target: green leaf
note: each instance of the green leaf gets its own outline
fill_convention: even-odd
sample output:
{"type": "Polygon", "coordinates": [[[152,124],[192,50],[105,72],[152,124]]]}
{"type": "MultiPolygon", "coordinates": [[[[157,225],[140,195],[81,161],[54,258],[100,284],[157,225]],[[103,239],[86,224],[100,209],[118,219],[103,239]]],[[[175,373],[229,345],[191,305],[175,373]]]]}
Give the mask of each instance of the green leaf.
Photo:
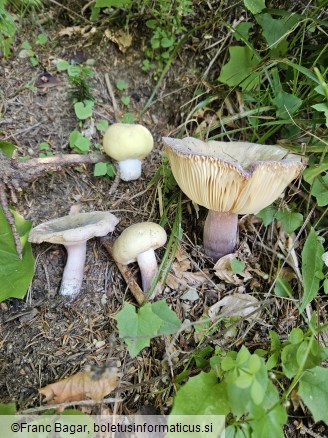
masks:
{"type": "Polygon", "coordinates": [[[262,219],[263,221],[264,226],[268,226],[273,220],[277,211],[276,207],[272,206],[274,205],[268,205],[270,206],[266,207],[256,214],[256,216],[262,219]]]}
{"type": "Polygon", "coordinates": [[[152,312],[160,318],[163,322],[157,334],[160,335],[166,335],[170,334],[175,333],[179,330],[181,326],[181,322],[174,311],[170,309],[170,308],[165,300],[161,300],[151,304],[152,312]]]}
{"type": "Polygon", "coordinates": [[[28,41],[24,41],[21,45],[21,48],[27,50],[32,50],[32,46],[31,45],[28,41]]]}
{"type": "Polygon", "coordinates": [[[281,358],[283,370],[284,374],[289,378],[290,378],[294,377],[297,373],[299,368],[295,359],[298,348],[298,345],[288,344],[283,349],[281,354],[281,358]]]}
{"type": "Polygon", "coordinates": [[[326,125],[328,128],[328,105],[325,103],[318,103],[320,104],[311,105],[313,106],[311,107],[320,112],[324,112],[324,115],[326,119],[326,125]]]}
{"type": "Polygon", "coordinates": [[[325,175],[320,175],[318,176],[314,179],[311,191],[312,195],[314,195],[317,201],[318,206],[324,206],[328,205],[328,173],[325,175]]]}
{"type": "Polygon", "coordinates": [[[324,159],[322,163],[319,164],[311,163],[308,168],[304,170],[303,176],[304,180],[310,184],[314,181],[314,179],[322,173],[328,170],[328,158],[324,159]]]}
{"type": "Polygon", "coordinates": [[[238,258],[233,258],[230,262],[231,268],[234,273],[239,274],[243,272],[245,268],[245,262],[242,261],[237,259],[238,258]]]}
{"type": "Polygon", "coordinates": [[[128,347],[128,350],[132,358],[136,357],[139,352],[145,347],[149,347],[151,337],[156,336],[163,323],[162,319],[153,313],[150,302],[141,307],[138,312],[137,312],[135,307],[128,303],[125,303],[123,308],[116,316],[119,333],[120,338],[124,340],[128,347]]]}
{"type": "Polygon", "coordinates": [[[79,65],[73,64],[69,64],[67,68],[67,72],[70,77],[78,77],[81,73],[81,67],[79,65]]]}
{"type": "Polygon", "coordinates": [[[104,133],[108,128],[109,125],[107,120],[103,119],[98,122],[97,121],[96,127],[98,130],[104,133]]]}
{"type": "Polygon", "coordinates": [[[79,120],[84,120],[92,116],[94,104],[95,103],[89,100],[87,100],[83,102],[78,102],[74,104],[74,110],[76,115],[79,120]]]}
{"type": "Polygon", "coordinates": [[[275,295],[279,297],[287,297],[291,298],[292,296],[292,290],[290,285],[287,280],[286,280],[282,278],[278,277],[275,284],[274,291],[275,295]]]}
{"type": "Polygon", "coordinates": [[[221,82],[231,86],[240,86],[244,90],[250,90],[259,84],[261,76],[260,72],[255,71],[255,67],[259,66],[260,60],[259,56],[252,51],[248,46],[234,46],[233,47],[229,47],[230,59],[228,63],[223,66],[221,73],[218,79],[221,82]]]}
{"type": "Polygon", "coordinates": [[[257,14],[261,12],[266,6],[265,4],[265,0],[244,0],[244,4],[247,9],[253,14],[257,14]]]}
{"type": "Polygon", "coordinates": [[[9,404],[0,403],[0,415],[15,415],[16,413],[16,404],[14,403],[7,403],[9,404]]]}
{"type": "Polygon", "coordinates": [[[324,292],[327,296],[328,292],[328,279],[325,279],[323,283],[324,292]]]}
{"type": "Polygon", "coordinates": [[[322,256],[324,252],[324,249],[315,231],[312,227],[311,230],[307,238],[303,248],[302,255],[302,267],[303,285],[304,289],[300,312],[302,312],[305,308],[311,301],[316,295],[319,289],[320,279],[313,274],[317,272],[322,272],[323,267],[323,263],[322,256]]]}
{"type": "Polygon", "coordinates": [[[0,302],[10,298],[17,298],[22,299],[25,295],[34,275],[34,258],[32,252],[31,244],[27,241],[29,232],[32,227],[31,221],[25,221],[24,218],[14,211],[13,213],[18,233],[20,237],[23,251],[21,260],[17,253],[14,238],[10,227],[0,207],[0,282],[1,286],[0,295],[0,302]]]}
{"type": "Polygon", "coordinates": [[[299,394],[313,415],[315,422],[323,421],[328,425],[328,409],[327,405],[328,395],[328,368],[316,367],[312,369],[305,371],[300,379],[298,391],[299,394]]]}
{"type": "Polygon", "coordinates": [[[94,167],[94,176],[103,176],[107,174],[107,163],[105,162],[98,162],[100,163],[96,163],[94,167]]]}
{"type": "Polygon", "coordinates": [[[131,124],[135,122],[135,118],[133,114],[129,112],[125,113],[122,117],[121,121],[122,123],[126,123],[131,124]]]}
{"type": "Polygon", "coordinates": [[[43,34],[39,34],[37,37],[36,42],[36,44],[41,45],[43,45],[47,43],[48,42],[48,38],[47,35],[43,34]]]}
{"type": "Polygon", "coordinates": [[[282,209],[280,209],[276,214],[276,219],[280,221],[282,224],[285,231],[289,234],[290,234],[298,228],[303,224],[303,215],[300,213],[293,212],[286,208],[282,209]]]}
{"type": "Polygon", "coordinates": [[[246,22],[244,21],[240,23],[234,28],[234,32],[233,34],[234,38],[238,41],[248,41],[249,37],[249,31],[253,26],[254,24],[250,22],[246,22]]]}
{"type": "Polygon", "coordinates": [[[179,389],[175,397],[171,415],[227,415],[230,411],[225,385],[218,383],[216,375],[214,371],[210,371],[209,373],[201,372],[196,376],[189,378],[188,382],[179,389]]]}
{"type": "Polygon", "coordinates": [[[111,7],[115,7],[122,8],[120,7],[130,6],[132,2],[132,0],[97,0],[95,6],[95,7],[100,8],[111,7]]]}
{"type": "Polygon", "coordinates": [[[288,339],[291,344],[295,345],[299,344],[303,341],[304,337],[304,335],[303,331],[299,328],[293,328],[291,332],[288,339]]]}
{"type": "Polygon", "coordinates": [[[128,87],[128,86],[127,82],[121,79],[120,79],[116,81],[116,86],[118,90],[123,91],[127,89],[128,87]]]}
{"type": "Polygon", "coordinates": [[[71,66],[70,65],[67,61],[63,60],[61,60],[57,62],[56,67],[58,71],[64,71],[69,70],[67,69],[71,66]]]}
{"type": "Polygon", "coordinates": [[[13,144],[9,142],[5,141],[0,141],[0,150],[4,153],[6,157],[10,158],[13,154],[13,153],[16,149],[16,146],[13,144]]]}
{"type": "Polygon", "coordinates": [[[121,101],[124,105],[128,107],[130,103],[130,97],[128,96],[122,96],[121,99],[121,101]]]}
{"type": "Polygon", "coordinates": [[[299,22],[299,18],[292,14],[286,16],[280,19],[274,19],[270,14],[264,13],[256,16],[256,20],[262,28],[262,35],[266,40],[270,48],[274,47],[282,41],[282,40],[287,38],[289,30],[296,24],[299,22]]]}
{"type": "Polygon", "coordinates": [[[292,115],[296,113],[301,106],[303,102],[300,98],[292,94],[290,94],[284,91],[279,91],[276,95],[274,99],[272,99],[272,103],[277,107],[276,114],[277,118],[285,119],[289,119],[292,115]]]}
{"type": "Polygon", "coordinates": [[[73,149],[77,150],[78,152],[85,153],[90,149],[91,143],[89,139],[83,136],[80,132],[76,131],[72,131],[69,136],[70,146],[73,149]]]}

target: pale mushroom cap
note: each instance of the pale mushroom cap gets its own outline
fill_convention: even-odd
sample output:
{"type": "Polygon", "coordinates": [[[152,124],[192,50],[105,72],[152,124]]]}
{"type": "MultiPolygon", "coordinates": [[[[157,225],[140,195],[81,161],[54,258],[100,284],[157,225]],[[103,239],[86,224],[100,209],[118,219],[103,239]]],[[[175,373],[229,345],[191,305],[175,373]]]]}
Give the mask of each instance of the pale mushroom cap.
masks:
{"type": "Polygon", "coordinates": [[[32,229],[29,235],[29,242],[36,243],[47,242],[66,245],[70,244],[76,244],[80,242],[83,242],[93,237],[97,237],[104,236],[113,231],[119,220],[118,218],[109,212],[95,211],[96,212],[82,213],[74,215],[70,215],[48,221],[37,226],[32,229]]]}
{"type": "Polygon", "coordinates": [[[158,224],[150,222],[144,222],[135,224],[134,224],[124,230],[115,242],[113,246],[113,252],[112,250],[113,258],[119,263],[125,265],[137,261],[137,256],[142,253],[152,249],[154,250],[162,246],[166,243],[167,237],[165,230],[158,224]]]}
{"type": "Polygon", "coordinates": [[[182,191],[193,201],[202,206],[214,211],[227,212],[239,214],[248,214],[257,212],[275,201],[292,180],[296,178],[305,166],[300,155],[290,154],[284,149],[278,146],[263,145],[245,142],[228,142],[210,141],[206,142],[190,137],[179,139],[164,137],[165,149],[168,155],[173,174],[182,191]]]}
{"type": "Polygon", "coordinates": [[[103,139],[103,146],[106,153],[111,157],[118,161],[121,161],[129,159],[136,159],[141,160],[149,154],[153,147],[153,138],[149,130],[140,124],[133,124],[115,123],[108,128],[103,139]]]}

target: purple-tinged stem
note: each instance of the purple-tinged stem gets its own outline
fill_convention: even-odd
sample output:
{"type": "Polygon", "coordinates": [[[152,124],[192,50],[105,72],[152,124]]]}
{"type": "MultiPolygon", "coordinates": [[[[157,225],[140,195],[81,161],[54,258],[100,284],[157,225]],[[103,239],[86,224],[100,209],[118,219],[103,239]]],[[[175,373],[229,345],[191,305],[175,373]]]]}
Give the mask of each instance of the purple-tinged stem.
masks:
{"type": "Polygon", "coordinates": [[[233,252],[235,248],[237,241],[238,215],[234,213],[220,212],[209,210],[208,215],[205,222],[203,238],[204,249],[205,253],[211,257],[216,261],[223,256],[233,252]]]}
{"type": "Polygon", "coordinates": [[[86,254],[86,241],[75,244],[67,244],[65,245],[67,252],[67,261],[64,270],[60,291],[60,295],[65,296],[71,298],[75,298],[79,294],[82,284],[85,264],[86,254]]]}

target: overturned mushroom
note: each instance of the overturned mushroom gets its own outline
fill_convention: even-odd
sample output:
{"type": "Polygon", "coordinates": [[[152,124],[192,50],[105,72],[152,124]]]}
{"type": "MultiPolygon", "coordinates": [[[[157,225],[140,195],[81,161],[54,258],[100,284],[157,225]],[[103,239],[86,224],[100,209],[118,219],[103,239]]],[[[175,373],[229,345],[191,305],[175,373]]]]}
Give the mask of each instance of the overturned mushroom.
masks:
{"type": "Polygon", "coordinates": [[[112,253],[114,260],[121,264],[126,265],[137,261],[140,269],[142,282],[143,291],[147,292],[150,288],[155,277],[158,271],[158,268],[155,253],[154,251],[166,243],[167,237],[165,230],[158,224],[150,222],[144,222],[132,225],[123,231],[119,237],[115,242],[113,246],[112,253]]]}
{"type": "Polygon", "coordinates": [[[142,160],[149,154],[153,147],[153,137],[147,128],[139,124],[133,124],[115,123],[108,128],[104,136],[103,143],[104,151],[112,158],[118,161],[119,165],[121,180],[128,181],[137,179],[140,177],[141,173],[142,160]]]}
{"type": "Polygon", "coordinates": [[[29,235],[29,241],[33,243],[39,243],[46,242],[64,245],[67,251],[67,260],[63,275],[60,291],[61,295],[73,298],[79,293],[83,279],[83,274],[86,256],[86,241],[92,238],[104,236],[113,231],[119,220],[112,214],[108,212],[96,211],[97,212],[83,213],[66,216],[48,221],[33,228],[29,235]]]}
{"type": "Polygon", "coordinates": [[[179,139],[164,137],[165,149],[168,155],[173,174],[182,191],[194,202],[209,209],[204,229],[204,252],[216,261],[224,255],[233,252],[237,241],[238,214],[248,214],[257,212],[269,205],[277,199],[290,182],[298,176],[304,167],[301,156],[293,154],[278,146],[272,146],[243,142],[228,142],[210,141],[206,142],[190,137],[179,139]]]}

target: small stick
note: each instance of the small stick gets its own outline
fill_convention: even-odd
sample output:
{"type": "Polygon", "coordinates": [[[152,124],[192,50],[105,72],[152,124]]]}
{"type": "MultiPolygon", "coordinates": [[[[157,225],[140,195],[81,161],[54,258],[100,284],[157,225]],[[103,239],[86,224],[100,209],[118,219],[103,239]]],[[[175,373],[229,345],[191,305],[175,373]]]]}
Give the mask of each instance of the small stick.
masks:
{"type": "Polygon", "coordinates": [[[117,122],[119,110],[114,93],[113,88],[110,81],[108,73],[106,73],[105,76],[105,80],[108,91],[109,94],[112,102],[115,116],[117,122]]]}
{"type": "MultiPolygon", "coordinates": [[[[134,297],[139,305],[142,305],[145,301],[145,295],[137,283],[132,274],[132,273],[128,267],[119,263],[115,261],[116,264],[126,283],[134,297]]],[[[113,245],[111,242],[107,241],[103,241],[102,243],[108,252],[111,256],[113,259],[112,253],[112,249],[113,245]]]]}
{"type": "Polygon", "coordinates": [[[26,415],[44,411],[46,410],[53,409],[65,408],[74,405],[81,406],[85,406],[96,405],[104,403],[113,403],[118,401],[122,401],[122,399],[110,398],[106,398],[99,401],[89,400],[74,401],[62,403],[54,404],[50,404],[33,408],[30,408],[23,411],[19,412],[19,415],[26,415]]]}

